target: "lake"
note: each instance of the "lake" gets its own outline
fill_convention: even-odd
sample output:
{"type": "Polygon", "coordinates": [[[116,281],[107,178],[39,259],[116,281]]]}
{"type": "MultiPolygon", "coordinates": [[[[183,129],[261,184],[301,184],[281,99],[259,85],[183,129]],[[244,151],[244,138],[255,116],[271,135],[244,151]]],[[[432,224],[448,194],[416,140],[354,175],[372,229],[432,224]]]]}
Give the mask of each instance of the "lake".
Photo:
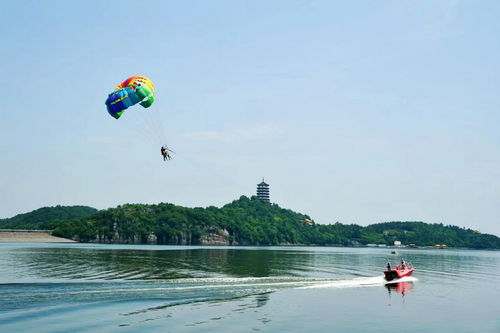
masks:
{"type": "Polygon", "coordinates": [[[0,247],[0,332],[135,332],[139,331],[180,332],[386,332],[399,330],[403,332],[500,332],[500,251],[487,251],[444,249],[398,249],[396,255],[389,248],[269,247],[218,247],[24,243],[2,243],[0,247]],[[415,274],[403,283],[386,287],[382,275],[388,259],[395,265],[403,258],[416,268],[415,274]]]}

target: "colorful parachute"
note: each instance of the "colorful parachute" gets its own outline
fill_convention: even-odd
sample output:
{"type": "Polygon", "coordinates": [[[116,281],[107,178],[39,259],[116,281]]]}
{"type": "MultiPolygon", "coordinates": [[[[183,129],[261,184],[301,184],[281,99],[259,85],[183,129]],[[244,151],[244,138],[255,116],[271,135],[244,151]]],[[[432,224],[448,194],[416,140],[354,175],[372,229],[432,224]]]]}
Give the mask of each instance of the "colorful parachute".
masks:
{"type": "Polygon", "coordinates": [[[108,97],[105,103],[107,106],[108,113],[112,116],[117,119],[121,116],[125,109],[138,103],[146,108],[152,105],[154,101],[154,85],[152,81],[145,77],[141,76],[134,76],[127,79],[117,86],[113,92],[108,97]]]}

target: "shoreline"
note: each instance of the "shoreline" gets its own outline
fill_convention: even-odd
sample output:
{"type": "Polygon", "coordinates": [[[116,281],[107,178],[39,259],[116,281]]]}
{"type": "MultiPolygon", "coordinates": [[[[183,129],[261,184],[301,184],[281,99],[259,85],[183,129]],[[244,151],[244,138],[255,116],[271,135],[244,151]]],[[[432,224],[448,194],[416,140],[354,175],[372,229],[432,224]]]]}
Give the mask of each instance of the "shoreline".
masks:
{"type": "MultiPolygon", "coordinates": [[[[0,243],[81,243],[74,240],[53,236],[50,230],[28,230],[0,229],[0,243]]],[[[372,248],[397,250],[416,249],[429,249],[452,250],[475,250],[498,251],[500,249],[483,249],[460,247],[450,247],[440,248],[432,246],[425,246],[407,247],[403,246],[399,247],[389,246],[385,247],[361,246],[322,245],[310,244],[279,244],[272,247],[337,247],[360,248],[372,248]]],[[[176,244],[135,244],[115,242],[88,242],[94,244],[123,245],[153,245],[163,246],[167,245],[176,246],[194,246],[207,247],[216,246],[233,247],[235,248],[248,246],[253,247],[268,247],[271,245],[239,245],[207,244],[186,244],[182,245],[176,244]]],[[[391,255],[399,255],[398,253],[391,255]]]]}

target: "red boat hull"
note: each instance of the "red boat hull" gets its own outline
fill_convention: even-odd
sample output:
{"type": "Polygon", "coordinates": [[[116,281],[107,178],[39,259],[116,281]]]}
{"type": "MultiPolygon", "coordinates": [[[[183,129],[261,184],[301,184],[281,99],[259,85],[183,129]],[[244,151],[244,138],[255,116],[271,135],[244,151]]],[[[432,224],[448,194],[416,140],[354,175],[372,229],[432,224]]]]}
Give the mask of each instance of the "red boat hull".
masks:
{"type": "Polygon", "coordinates": [[[413,267],[409,268],[407,267],[403,269],[388,270],[384,271],[384,275],[386,280],[389,281],[396,280],[394,279],[399,279],[406,276],[411,276],[414,270],[414,268],[413,267]]]}

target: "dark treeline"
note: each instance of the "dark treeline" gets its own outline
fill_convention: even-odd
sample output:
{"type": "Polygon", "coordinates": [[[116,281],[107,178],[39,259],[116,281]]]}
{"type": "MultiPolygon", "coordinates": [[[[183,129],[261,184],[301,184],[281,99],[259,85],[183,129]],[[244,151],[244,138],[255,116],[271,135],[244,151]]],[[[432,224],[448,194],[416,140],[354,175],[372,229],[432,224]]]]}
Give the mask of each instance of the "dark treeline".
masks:
{"type": "Polygon", "coordinates": [[[366,232],[378,235],[383,235],[385,240],[394,239],[400,240],[404,244],[415,244],[425,246],[436,244],[445,244],[452,247],[461,247],[481,249],[500,249],[500,238],[496,236],[488,234],[479,234],[471,230],[450,225],[445,227],[443,224],[429,224],[421,222],[385,222],[371,225],[365,228],[366,232]]]}
{"type": "Polygon", "coordinates": [[[0,229],[46,230],[51,230],[57,227],[61,221],[84,218],[98,212],[98,210],[94,208],[85,206],[61,206],[60,205],[53,207],[43,207],[28,213],[19,214],[11,218],[0,219],[0,229]]]}
{"type": "Polygon", "coordinates": [[[349,225],[338,223],[326,225],[313,223],[309,216],[281,208],[277,205],[261,201],[254,197],[250,198],[244,196],[222,207],[190,208],[164,203],[156,205],[128,204],[101,211],[82,206],[45,208],[9,219],[0,220],[0,228],[10,228],[53,229],[53,235],[88,242],[119,243],[181,244],[248,245],[318,245],[351,246],[371,244],[381,244],[392,245],[396,239],[405,244],[414,244],[418,246],[429,246],[437,244],[445,244],[450,247],[458,247],[482,249],[500,249],[500,238],[493,235],[481,234],[464,228],[419,222],[390,222],[374,224],[366,227],[353,224],[349,225]],[[57,217],[51,221],[45,209],[57,209],[57,217]],[[75,209],[73,215],[61,218],[61,213],[66,209],[75,209]],[[13,225],[16,220],[19,224],[13,225]]]}

